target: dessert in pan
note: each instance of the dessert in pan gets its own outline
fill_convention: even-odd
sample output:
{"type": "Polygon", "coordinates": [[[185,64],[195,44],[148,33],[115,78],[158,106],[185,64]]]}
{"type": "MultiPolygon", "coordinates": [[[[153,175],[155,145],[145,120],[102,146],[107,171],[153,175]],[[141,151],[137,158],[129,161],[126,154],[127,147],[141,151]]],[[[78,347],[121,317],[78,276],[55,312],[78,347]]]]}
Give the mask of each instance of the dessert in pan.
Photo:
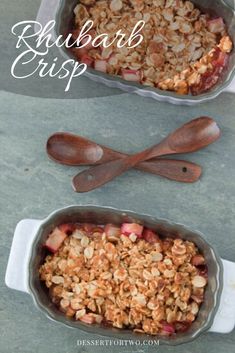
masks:
{"type": "Polygon", "coordinates": [[[204,296],[204,289],[207,283],[207,267],[204,258],[194,243],[186,240],[169,238],[161,239],[157,233],[136,223],[124,223],[120,227],[110,224],[103,226],[91,224],[69,223],[71,224],[62,224],[52,230],[45,243],[49,252],[39,270],[41,279],[50,290],[51,299],[67,316],[89,324],[98,323],[104,323],[119,328],[128,328],[140,333],[168,335],[186,331],[195,320],[204,296]]]}
{"type": "Polygon", "coordinates": [[[71,327],[113,338],[143,340],[149,335],[158,339],[163,343],[174,345],[190,341],[207,330],[214,332],[230,332],[235,326],[234,275],[234,263],[221,259],[211,245],[208,244],[203,235],[184,226],[150,216],[113,208],[87,205],[88,206],[71,206],[55,211],[44,220],[22,220],[16,227],[5,278],[8,287],[31,294],[37,307],[49,318],[71,327]]]}
{"type": "Polygon", "coordinates": [[[187,94],[198,95],[208,91],[219,82],[222,72],[227,68],[233,45],[223,18],[208,13],[201,10],[190,1],[176,0],[151,0],[147,1],[131,0],[81,0],[74,9],[75,16],[72,31],[74,41],[78,37],[82,27],[88,20],[92,20],[94,24],[89,33],[92,39],[106,33],[113,44],[106,47],[101,46],[96,47],[92,46],[92,42],[81,48],[74,46],[72,51],[79,61],[83,62],[97,70],[107,74],[120,76],[126,80],[140,83],[144,85],[174,92],[185,95],[187,94]],[[138,21],[144,21],[145,24],[141,30],[144,40],[137,46],[132,48],[125,46],[119,49],[115,40],[116,32],[121,29],[128,37],[138,21]]]}

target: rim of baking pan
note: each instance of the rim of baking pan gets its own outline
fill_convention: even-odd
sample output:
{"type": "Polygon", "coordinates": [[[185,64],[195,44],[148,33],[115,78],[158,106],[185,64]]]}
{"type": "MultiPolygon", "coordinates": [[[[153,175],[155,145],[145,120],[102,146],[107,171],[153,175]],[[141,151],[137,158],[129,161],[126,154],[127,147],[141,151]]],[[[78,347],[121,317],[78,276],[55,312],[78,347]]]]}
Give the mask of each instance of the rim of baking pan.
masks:
{"type": "MultiPolygon", "coordinates": [[[[36,307],[42,311],[47,317],[68,327],[81,330],[87,333],[97,334],[101,336],[117,339],[145,340],[158,340],[161,344],[176,345],[192,341],[211,327],[218,308],[223,287],[223,267],[222,262],[217,252],[205,239],[205,238],[201,232],[193,230],[181,224],[171,222],[165,219],[161,219],[145,214],[141,214],[127,210],[120,210],[116,208],[93,205],[72,205],[56,210],[43,220],[38,230],[32,246],[31,256],[29,262],[29,290],[33,298],[36,307]],[[130,330],[121,330],[107,327],[107,329],[99,325],[88,325],[68,318],[62,313],[51,313],[50,308],[44,305],[43,304],[34,285],[35,276],[33,263],[37,252],[37,246],[44,232],[44,228],[49,224],[54,227],[52,223],[54,217],[73,215],[82,211],[95,212],[107,212],[113,215],[124,217],[129,217],[134,220],[149,223],[161,224],[164,226],[169,227],[173,227],[177,233],[181,231],[195,235],[206,246],[210,249],[210,255],[213,260],[216,270],[215,281],[213,291],[213,299],[211,309],[207,314],[204,324],[186,337],[185,334],[179,334],[172,339],[170,337],[152,336],[145,334],[137,334],[130,330]]],[[[54,304],[50,301],[50,305],[54,308],[54,304]]]]}
{"type": "MultiPolygon", "coordinates": [[[[143,84],[128,81],[123,79],[119,76],[111,75],[97,71],[97,70],[88,67],[84,74],[87,77],[94,81],[102,83],[109,87],[118,88],[128,93],[135,93],[142,96],[147,97],[153,98],[160,101],[164,102],[168,102],[176,104],[180,104],[189,105],[204,102],[215,98],[227,88],[233,80],[235,76],[235,63],[227,75],[226,79],[222,82],[217,84],[215,88],[208,92],[198,95],[194,96],[190,95],[180,95],[173,92],[161,90],[155,87],[154,88],[142,85],[143,84]]],[[[56,36],[60,35],[60,27],[61,23],[60,20],[66,4],[66,0],[60,0],[59,6],[56,10],[56,22],[54,30],[56,36]]],[[[221,4],[232,12],[233,12],[233,17],[229,27],[230,29],[234,28],[235,24],[235,9],[230,5],[223,0],[220,0],[221,4]]],[[[63,47],[60,47],[59,50],[63,57],[67,59],[73,59],[75,58],[69,50],[63,47]]],[[[233,51],[235,50],[233,47],[233,51]]]]}

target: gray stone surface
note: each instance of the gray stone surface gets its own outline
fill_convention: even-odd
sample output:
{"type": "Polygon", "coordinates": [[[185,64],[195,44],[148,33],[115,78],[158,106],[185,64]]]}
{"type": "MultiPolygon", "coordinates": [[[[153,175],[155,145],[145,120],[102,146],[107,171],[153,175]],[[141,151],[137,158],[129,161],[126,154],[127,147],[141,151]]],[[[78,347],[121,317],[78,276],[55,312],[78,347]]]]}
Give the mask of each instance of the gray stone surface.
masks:
{"type": "MultiPolygon", "coordinates": [[[[67,328],[50,321],[36,309],[30,296],[8,289],[3,282],[15,225],[23,218],[43,218],[55,209],[72,204],[94,204],[112,206],[151,214],[185,224],[204,233],[206,239],[218,249],[221,257],[235,261],[235,241],[234,237],[235,221],[235,160],[234,156],[235,140],[235,104],[233,95],[223,94],[214,101],[194,107],[178,107],[127,94],[120,94],[109,89],[110,96],[106,96],[107,89],[101,86],[99,90],[99,98],[71,100],[43,99],[14,94],[2,91],[0,95],[0,209],[1,213],[0,254],[0,353],[15,353],[88,352],[121,351],[130,352],[170,352],[183,353],[208,352],[233,353],[235,346],[235,331],[227,335],[217,334],[205,334],[193,342],[179,347],[134,347],[129,346],[124,348],[79,347],[75,344],[78,339],[101,338],[67,328]],[[222,131],[222,137],[218,142],[197,153],[182,157],[203,165],[203,175],[200,181],[192,185],[181,184],[135,171],[130,171],[102,188],[86,194],[75,194],[71,187],[71,178],[80,168],[65,167],[48,160],[45,151],[45,143],[49,135],[56,131],[69,131],[83,135],[114,148],[126,151],[131,153],[142,149],[158,141],[181,124],[193,118],[202,115],[214,116],[222,131]]],[[[8,2],[3,0],[0,5],[1,28],[4,32],[4,37],[12,24],[19,20],[35,16],[39,1],[29,3],[25,0],[8,2]]],[[[91,97],[90,90],[95,89],[97,85],[85,79],[76,83],[85,96],[91,97]]],[[[8,69],[7,51],[10,51],[10,43],[5,42],[7,46],[3,59],[2,68],[8,69]]],[[[9,79],[5,71],[4,78],[9,79]]]]}

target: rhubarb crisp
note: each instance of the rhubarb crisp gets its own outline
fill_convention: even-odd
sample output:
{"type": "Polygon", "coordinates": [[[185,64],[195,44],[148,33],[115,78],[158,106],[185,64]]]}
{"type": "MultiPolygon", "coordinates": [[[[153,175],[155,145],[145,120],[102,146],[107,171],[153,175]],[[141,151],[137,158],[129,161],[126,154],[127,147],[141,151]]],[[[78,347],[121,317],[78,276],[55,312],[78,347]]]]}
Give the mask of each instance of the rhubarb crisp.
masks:
{"type": "Polygon", "coordinates": [[[140,32],[143,36],[143,41],[136,47],[132,48],[125,46],[119,49],[115,43],[107,48],[101,45],[97,47],[92,46],[91,42],[82,48],[80,43],[72,48],[73,53],[79,61],[85,63],[97,70],[108,74],[121,76],[125,80],[137,82],[164,90],[168,90],[181,94],[190,94],[197,95],[209,90],[219,81],[222,71],[228,66],[229,54],[232,50],[233,45],[222,17],[214,17],[198,9],[191,1],[173,0],[80,0],[74,10],[75,17],[74,26],[71,31],[74,39],[78,38],[79,34],[86,21],[93,20],[93,27],[90,31],[91,39],[106,33],[110,43],[119,29],[128,37],[138,21],[144,21],[144,26],[140,32]]]}
{"type": "Polygon", "coordinates": [[[205,289],[207,284],[207,267],[203,256],[195,244],[189,241],[178,238],[162,238],[154,231],[136,223],[125,223],[120,226],[109,224],[105,226],[81,223],[59,225],[49,235],[44,245],[49,252],[39,270],[40,278],[49,289],[49,294],[54,304],[68,317],[74,320],[79,320],[87,324],[98,324],[132,330],[136,332],[154,335],[171,335],[186,331],[195,320],[204,298],[205,289]]]}

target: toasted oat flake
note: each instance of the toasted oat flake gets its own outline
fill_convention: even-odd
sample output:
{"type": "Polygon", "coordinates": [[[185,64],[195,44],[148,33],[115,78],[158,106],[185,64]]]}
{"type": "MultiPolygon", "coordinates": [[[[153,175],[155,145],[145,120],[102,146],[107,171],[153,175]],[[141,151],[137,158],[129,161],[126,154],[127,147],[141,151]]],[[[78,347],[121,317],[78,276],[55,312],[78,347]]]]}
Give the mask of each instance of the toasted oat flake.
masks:
{"type": "Polygon", "coordinates": [[[73,298],[72,300],[71,298],[70,304],[71,308],[75,310],[77,310],[81,309],[81,299],[79,298],[73,298]]]}
{"type": "Polygon", "coordinates": [[[165,270],[164,272],[164,276],[167,278],[171,278],[174,277],[175,273],[174,270],[165,270]]]}
{"type": "Polygon", "coordinates": [[[144,270],[143,271],[143,278],[147,280],[152,280],[153,278],[153,277],[152,273],[148,272],[150,271],[144,270]]]}
{"type": "Polygon", "coordinates": [[[64,309],[68,308],[70,304],[70,301],[67,299],[61,299],[60,304],[61,308],[64,309]]]}
{"type": "Polygon", "coordinates": [[[76,316],[75,314],[76,320],[77,320],[81,318],[86,314],[86,310],[85,309],[81,309],[81,310],[76,311],[76,316]]]}
{"type": "Polygon", "coordinates": [[[64,278],[61,276],[53,276],[52,278],[52,282],[55,284],[63,284],[64,282],[64,278]]]}

